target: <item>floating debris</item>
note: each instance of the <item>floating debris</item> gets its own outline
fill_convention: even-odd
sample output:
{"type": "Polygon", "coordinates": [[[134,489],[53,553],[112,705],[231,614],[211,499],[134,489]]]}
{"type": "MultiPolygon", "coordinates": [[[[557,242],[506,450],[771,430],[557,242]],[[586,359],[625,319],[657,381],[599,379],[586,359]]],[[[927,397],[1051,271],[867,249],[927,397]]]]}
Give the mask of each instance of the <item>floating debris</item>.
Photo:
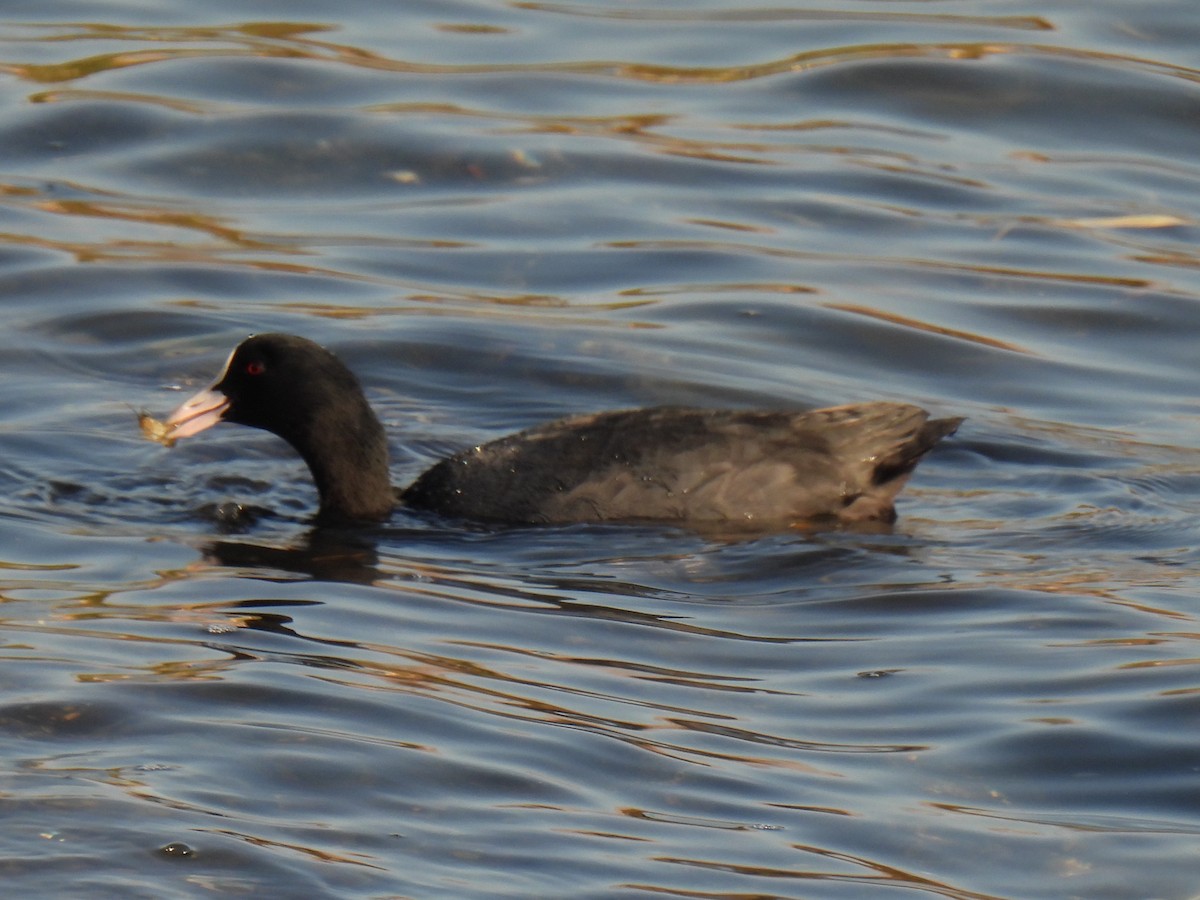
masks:
{"type": "Polygon", "coordinates": [[[174,428],[162,421],[156,419],[148,412],[144,410],[136,410],[138,424],[144,436],[148,439],[169,447],[174,446],[175,440],[171,435],[174,428]]]}

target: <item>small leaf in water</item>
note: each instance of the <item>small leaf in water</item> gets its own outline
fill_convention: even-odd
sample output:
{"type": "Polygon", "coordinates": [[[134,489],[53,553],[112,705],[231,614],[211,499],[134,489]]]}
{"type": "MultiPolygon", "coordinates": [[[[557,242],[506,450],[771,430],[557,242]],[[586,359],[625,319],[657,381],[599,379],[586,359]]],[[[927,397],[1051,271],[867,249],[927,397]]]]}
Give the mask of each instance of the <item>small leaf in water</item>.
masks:
{"type": "Polygon", "coordinates": [[[144,410],[138,410],[136,413],[139,426],[144,436],[148,439],[169,447],[173,446],[175,441],[170,435],[172,428],[165,423],[156,419],[144,410]]]}

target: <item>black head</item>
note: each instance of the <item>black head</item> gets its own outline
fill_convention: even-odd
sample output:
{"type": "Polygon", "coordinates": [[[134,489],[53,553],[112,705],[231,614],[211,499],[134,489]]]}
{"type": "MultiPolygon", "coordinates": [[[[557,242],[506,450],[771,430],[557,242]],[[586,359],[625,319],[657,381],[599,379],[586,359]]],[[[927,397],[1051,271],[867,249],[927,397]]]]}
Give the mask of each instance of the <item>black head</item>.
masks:
{"type": "Polygon", "coordinates": [[[357,379],[339,359],[320,345],[301,337],[284,334],[260,334],[246,339],[233,351],[213,386],[189,399],[166,420],[172,438],[188,437],[224,420],[266,430],[286,439],[308,463],[321,496],[321,516],[327,518],[380,518],[394,503],[387,473],[387,447],[383,429],[369,405],[357,379]]]}
{"type": "Polygon", "coordinates": [[[271,431],[294,444],[308,435],[368,416],[374,420],[358,380],[336,356],[316,343],[298,336],[272,333],[253,336],[242,342],[231,354],[223,371],[210,389],[227,397],[228,407],[222,416],[223,420],[271,431]]]}

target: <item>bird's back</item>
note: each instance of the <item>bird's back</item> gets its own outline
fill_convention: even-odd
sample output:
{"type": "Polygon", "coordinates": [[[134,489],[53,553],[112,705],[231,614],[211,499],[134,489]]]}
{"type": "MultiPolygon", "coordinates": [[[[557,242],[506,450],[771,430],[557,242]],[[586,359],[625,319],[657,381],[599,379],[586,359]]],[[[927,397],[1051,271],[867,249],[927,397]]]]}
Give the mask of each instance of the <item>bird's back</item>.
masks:
{"type": "Polygon", "coordinates": [[[411,507],[475,519],[514,522],[665,521],[686,524],[783,524],[827,516],[843,521],[893,520],[893,500],[922,455],[959,425],[960,419],[929,420],[926,411],[908,404],[878,402],[804,412],[726,411],[669,407],[611,412],[567,418],[467,450],[435,465],[402,494],[402,501],[411,507]]]}

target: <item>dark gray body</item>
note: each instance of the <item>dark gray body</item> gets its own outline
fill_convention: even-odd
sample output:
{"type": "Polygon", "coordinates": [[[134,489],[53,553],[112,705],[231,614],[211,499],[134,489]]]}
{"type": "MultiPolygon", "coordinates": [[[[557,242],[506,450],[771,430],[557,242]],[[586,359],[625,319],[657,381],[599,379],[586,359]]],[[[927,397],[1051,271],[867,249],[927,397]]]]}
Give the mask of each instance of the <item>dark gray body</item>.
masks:
{"type": "Polygon", "coordinates": [[[400,495],[404,505],[472,519],[530,523],[605,521],[657,521],[767,526],[830,516],[844,522],[894,520],[893,500],[922,456],[960,423],[960,419],[929,420],[926,411],[908,404],[876,402],[804,412],[730,411],[668,407],[603,413],[567,418],[467,450],[436,464],[400,495]]]}

